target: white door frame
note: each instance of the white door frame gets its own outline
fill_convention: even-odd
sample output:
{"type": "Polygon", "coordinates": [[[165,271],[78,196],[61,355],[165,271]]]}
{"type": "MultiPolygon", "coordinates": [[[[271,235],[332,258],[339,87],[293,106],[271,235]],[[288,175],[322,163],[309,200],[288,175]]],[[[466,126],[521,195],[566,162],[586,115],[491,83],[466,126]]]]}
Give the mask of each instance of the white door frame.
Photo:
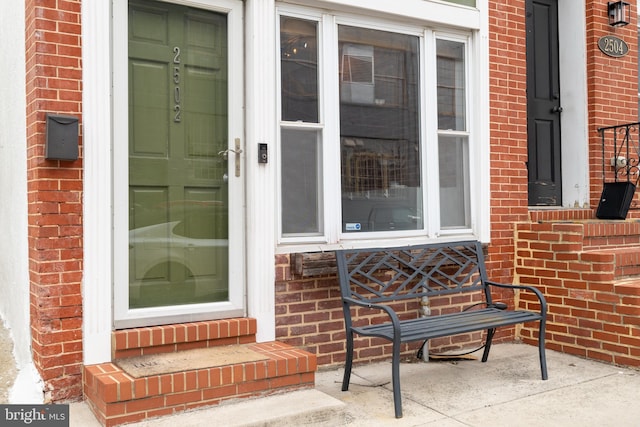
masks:
{"type": "Polygon", "coordinates": [[[559,66],[560,70],[560,98],[563,110],[561,117],[562,198],[562,208],[588,208],[590,195],[589,174],[589,155],[588,143],[589,139],[586,56],[587,52],[586,40],[585,5],[585,0],[558,1],[559,66]]]}
{"type": "MultiPolygon", "coordinates": [[[[118,31],[113,22],[126,22],[126,0],[113,0],[113,2],[82,2],[83,68],[83,121],[84,207],[83,345],[85,365],[111,361],[111,336],[113,329],[113,283],[115,279],[114,236],[112,232],[114,228],[113,212],[122,201],[114,197],[114,178],[119,172],[114,167],[112,147],[114,120],[112,82],[112,38],[118,31]],[[119,14],[125,9],[125,21],[119,14]],[[112,15],[113,21],[104,18],[112,15]]],[[[271,164],[258,166],[250,161],[245,163],[246,200],[250,200],[246,207],[246,231],[248,235],[246,251],[247,279],[247,315],[257,318],[259,326],[257,336],[259,342],[275,339],[274,267],[274,219],[272,198],[273,168],[271,164]]],[[[257,142],[273,142],[275,138],[275,126],[274,85],[261,84],[275,78],[274,69],[275,6],[272,0],[246,0],[245,5],[245,21],[246,47],[240,46],[238,52],[246,52],[245,74],[247,99],[252,99],[245,111],[245,159],[257,158],[257,142]]],[[[183,1],[183,3],[196,6],[214,4],[213,0],[183,1]]],[[[215,4],[242,3],[237,0],[223,0],[215,4]]],[[[236,97],[234,102],[243,102],[242,97],[236,97]]],[[[230,128],[230,136],[236,131],[230,128]]]]}

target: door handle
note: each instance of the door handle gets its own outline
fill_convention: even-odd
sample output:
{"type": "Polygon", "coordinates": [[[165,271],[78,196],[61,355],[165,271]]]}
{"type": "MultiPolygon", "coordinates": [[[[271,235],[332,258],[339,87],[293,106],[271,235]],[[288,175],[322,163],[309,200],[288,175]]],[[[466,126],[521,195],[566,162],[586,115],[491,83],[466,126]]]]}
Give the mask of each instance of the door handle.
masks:
{"type": "Polygon", "coordinates": [[[563,108],[559,106],[554,106],[551,111],[553,113],[561,113],[563,112],[563,108]]]}
{"type": "Polygon", "coordinates": [[[228,158],[228,153],[233,153],[237,155],[242,153],[244,151],[242,150],[226,149],[222,151],[219,151],[217,154],[225,160],[229,159],[228,158]]]}
{"type": "Polygon", "coordinates": [[[243,152],[240,146],[240,138],[235,138],[234,143],[234,149],[230,149],[228,148],[224,150],[218,152],[218,156],[221,156],[224,160],[228,160],[228,153],[230,152],[235,154],[235,176],[240,178],[240,156],[243,152]]]}

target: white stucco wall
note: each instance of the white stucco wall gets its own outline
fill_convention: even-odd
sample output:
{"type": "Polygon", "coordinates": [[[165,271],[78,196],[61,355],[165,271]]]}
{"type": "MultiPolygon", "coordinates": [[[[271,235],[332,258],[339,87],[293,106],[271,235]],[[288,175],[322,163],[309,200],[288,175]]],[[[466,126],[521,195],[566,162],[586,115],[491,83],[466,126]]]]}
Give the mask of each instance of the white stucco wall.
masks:
{"type": "Polygon", "coordinates": [[[29,293],[27,219],[26,151],[26,117],[24,23],[24,0],[11,0],[11,6],[3,8],[0,18],[0,51],[3,57],[3,76],[0,81],[0,155],[0,248],[0,316],[9,330],[14,342],[14,354],[19,371],[17,380],[10,394],[11,403],[38,403],[42,401],[42,389],[32,362],[30,349],[31,341],[29,321],[29,293]]]}

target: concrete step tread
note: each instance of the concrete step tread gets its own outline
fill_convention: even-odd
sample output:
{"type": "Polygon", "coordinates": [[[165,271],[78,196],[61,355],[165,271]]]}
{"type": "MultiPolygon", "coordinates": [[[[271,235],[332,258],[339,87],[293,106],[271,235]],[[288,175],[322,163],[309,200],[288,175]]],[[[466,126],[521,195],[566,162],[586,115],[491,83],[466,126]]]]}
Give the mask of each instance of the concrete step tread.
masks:
{"type": "Polygon", "coordinates": [[[345,415],[344,410],[347,404],[335,398],[315,389],[308,389],[276,394],[270,396],[226,402],[216,407],[186,412],[179,415],[153,419],[139,423],[131,424],[136,427],[173,427],[177,425],[201,425],[202,420],[223,420],[226,427],[254,427],[319,425],[323,424],[328,426],[343,425],[345,415]]]}
{"type": "MultiPolygon", "coordinates": [[[[306,389],[275,394],[268,396],[226,401],[216,406],[196,409],[162,417],[157,417],[127,425],[133,427],[163,427],[217,425],[213,420],[224,420],[224,425],[228,427],[287,426],[303,426],[307,425],[332,427],[346,424],[346,403],[316,389],[306,389]]],[[[94,416],[85,402],[78,402],[70,405],[72,427],[100,427],[101,425],[94,416]]]]}

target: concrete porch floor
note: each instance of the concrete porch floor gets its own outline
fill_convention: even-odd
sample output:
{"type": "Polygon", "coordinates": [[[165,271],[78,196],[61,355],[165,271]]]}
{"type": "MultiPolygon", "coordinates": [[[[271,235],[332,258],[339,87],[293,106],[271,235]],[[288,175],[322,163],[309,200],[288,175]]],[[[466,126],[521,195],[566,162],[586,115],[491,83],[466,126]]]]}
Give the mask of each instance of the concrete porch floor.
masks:
{"type": "MultiPolygon", "coordinates": [[[[640,386],[640,370],[617,367],[548,350],[549,381],[541,381],[536,347],[520,344],[500,344],[493,347],[489,361],[483,365],[479,360],[443,361],[424,363],[402,363],[401,368],[404,418],[395,420],[390,382],[392,369],[389,362],[355,366],[349,392],[340,392],[343,369],[321,370],[316,374],[316,388],[257,399],[241,401],[130,425],[139,427],[236,426],[273,426],[292,425],[325,427],[346,426],[436,426],[440,427],[485,426],[506,427],[539,425],[569,427],[622,426],[636,427],[640,425],[640,405],[638,401],[640,386]]],[[[84,403],[73,403],[70,409],[70,426],[91,427],[99,425],[84,403]]]]}

